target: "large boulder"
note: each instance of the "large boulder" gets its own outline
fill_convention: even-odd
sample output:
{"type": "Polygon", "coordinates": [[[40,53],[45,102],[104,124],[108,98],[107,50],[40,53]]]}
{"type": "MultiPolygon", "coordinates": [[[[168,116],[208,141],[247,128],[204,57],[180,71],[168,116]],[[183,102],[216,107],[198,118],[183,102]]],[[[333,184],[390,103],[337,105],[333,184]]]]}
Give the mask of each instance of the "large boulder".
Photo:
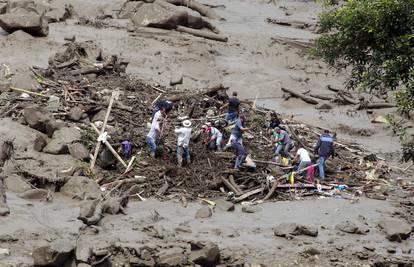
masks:
{"type": "Polygon", "coordinates": [[[336,225],[336,229],[337,229],[343,232],[353,234],[366,234],[369,232],[369,228],[367,226],[359,224],[359,223],[352,222],[347,220],[348,221],[341,222],[340,224],[336,225]]]}
{"type": "Polygon", "coordinates": [[[152,27],[170,29],[175,29],[179,25],[187,25],[188,21],[188,16],[187,12],[176,7],[175,6],[165,2],[156,0],[154,3],[145,3],[141,5],[131,18],[132,21],[136,27],[152,27]]]}
{"type": "Polygon", "coordinates": [[[79,176],[74,176],[69,179],[64,185],[61,189],[62,193],[76,199],[83,200],[87,200],[100,199],[102,195],[101,196],[101,191],[99,185],[93,180],[87,177],[79,176]]]}
{"type": "Polygon", "coordinates": [[[39,247],[34,249],[32,255],[35,266],[40,266],[59,267],[64,266],[65,263],[71,259],[74,249],[74,245],[69,242],[65,240],[57,240],[46,246],[39,247]]]}
{"type": "Polygon", "coordinates": [[[157,259],[158,266],[172,267],[177,266],[184,266],[187,261],[187,258],[185,254],[183,249],[178,247],[176,247],[171,249],[160,251],[157,255],[157,259]]]}
{"type": "Polygon", "coordinates": [[[9,13],[0,15],[0,25],[3,29],[9,33],[11,33],[18,30],[22,30],[30,34],[37,36],[47,36],[49,31],[47,20],[41,15],[34,13],[26,13],[20,12],[22,13],[9,13]]]}
{"type": "Polygon", "coordinates": [[[316,227],[312,226],[301,225],[294,223],[282,223],[275,227],[274,232],[275,236],[290,238],[293,236],[302,235],[306,235],[310,236],[315,237],[318,235],[318,230],[316,227]]]}
{"type": "Polygon", "coordinates": [[[81,139],[81,135],[80,131],[76,128],[72,127],[63,127],[63,128],[55,131],[52,138],[45,148],[43,150],[44,152],[57,155],[58,154],[66,154],[69,152],[68,149],[68,145],[72,143],[81,139]]]}
{"type": "Polygon", "coordinates": [[[24,199],[37,200],[43,200],[47,198],[49,194],[49,191],[45,189],[29,189],[19,194],[19,197],[24,199]]]}
{"type": "Polygon", "coordinates": [[[388,219],[386,220],[380,221],[378,225],[385,233],[388,240],[393,241],[400,242],[405,239],[409,238],[410,235],[412,231],[412,226],[404,221],[397,219],[388,219]]]}

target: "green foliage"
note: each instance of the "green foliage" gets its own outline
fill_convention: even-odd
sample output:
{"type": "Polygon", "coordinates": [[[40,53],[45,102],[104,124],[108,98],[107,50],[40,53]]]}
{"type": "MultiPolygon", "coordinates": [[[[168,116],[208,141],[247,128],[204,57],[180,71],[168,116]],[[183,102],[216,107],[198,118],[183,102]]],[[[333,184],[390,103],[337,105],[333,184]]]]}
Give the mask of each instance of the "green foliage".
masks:
{"type": "Polygon", "coordinates": [[[394,90],[398,90],[395,95],[397,104],[400,111],[407,114],[414,109],[414,0],[349,0],[346,4],[339,6],[330,6],[330,10],[323,12],[319,18],[321,36],[316,43],[316,54],[323,58],[329,65],[339,70],[345,69],[350,70],[350,76],[346,83],[347,88],[365,90],[372,93],[383,93],[394,90]]]}

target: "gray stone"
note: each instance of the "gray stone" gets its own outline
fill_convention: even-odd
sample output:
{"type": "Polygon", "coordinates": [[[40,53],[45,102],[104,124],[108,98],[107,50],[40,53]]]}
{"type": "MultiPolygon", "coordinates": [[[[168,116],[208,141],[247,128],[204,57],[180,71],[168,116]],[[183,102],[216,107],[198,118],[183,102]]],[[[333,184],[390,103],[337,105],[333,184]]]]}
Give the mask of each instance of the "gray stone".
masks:
{"type": "Polygon", "coordinates": [[[71,127],[65,127],[63,128],[55,131],[52,138],[43,150],[46,153],[58,155],[56,154],[67,154],[68,152],[68,145],[74,142],[75,141],[79,141],[81,138],[81,134],[79,130],[75,128],[71,127]]]}
{"type": "Polygon", "coordinates": [[[63,128],[66,127],[66,123],[60,120],[50,120],[46,122],[45,127],[45,132],[48,137],[53,137],[54,132],[63,128]]]}
{"type": "MultiPolygon", "coordinates": [[[[104,121],[104,119],[106,115],[106,109],[102,109],[104,110],[101,110],[93,116],[91,121],[93,122],[100,121],[104,121]]],[[[112,115],[111,114],[108,118],[108,122],[112,122],[114,119],[112,115]]]]}
{"type": "Polygon", "coordinates": [[[330,104],[326,103],[321,103],[319,104],[315,107],[315,108],[319,110],[328,110],[332,109],[332,106],[330,104]]]}
{"type": "Polygon", "coordinates": [[[92,249],[90,246],[88,241],[79,239],[81,240],[79,240],[77,241],[76,248],[75,252],[76,260],[80,262],[85,262],[87,263],[89,259],[92,255],[92,249]]]}
{"type": "Polygon", "coordinates": [[[47,36],[49,32],[49,29],[47,21],[43,15],[37,14],[33,12],[20,12],[18,13],[9,13],[0,15],[0,27],[9,33],[11,33],[18,30],[22,30],[30,34],[37,36],[47,36]]]}
{"type": "Polygon", "coordinates": [[[216,205],[216,208],[222,211],[234,211],[235,209],[234,203],[230,202],[220,199],[219,199],[215,201],[216,205]]]}
{"type": "Polygon", "coordinates": [[[71,15],[68,9],[64,7],[59,7],[61,8],[57,8],[50,11],[45,14],[45,18],[49,23],[58,22],[64,21],[71,17],[71,15]]]}
{"type": "Polygon", "coordinates": [[[48,190],[42,189],[31,189],[24,191],[25,192],[19,194],[19,197],[24,199],[39,200],[46,199],[49,193],[48,190]]]}
{"type": "Polygon", "coordinates": [[[202,266],[216,266],[220,259],[220,252],[219,247],[215,244],[211,242],[203,242],[201,249],[199,244],[198,243],[195,247],[192,243],[192,249],[191,253],[189,257],[189,260],[196,264],[198,264],[202,266]]]}
{"type": "Polygon", "coordinates": [[[388,253],[395,254],[396,252],[396,247],[392,246],[390,247],[388,247],[387,250],[388,253]]]}
{"type": "Polygon", "coordinates": [[[170,84],[172,86],[180,84],[184,83],[183,82],[183,77],[182,73],[177,72],[173,72],[171,75],[170,84]]]}
{"type": "Polygon", "coordinates": [[[301,225],[294,223],[282,223],[277,226],[274,230],[275,237],[276,236],[290,238],[293,236],[302,235],[306,235],[310,236],[315,237],[318,235],[318,230],[316,227],[310,226],[301,225]]]}
{"type": "Polygon", "coordinates": [[[40,134],[38,135],[37,135],[35,140],[34,141],[33,149],[38,152],[41,152],[46,145],[47,145],[47,141],[45,137],[46,136],[44,136],[40,134]]]}
{"type": "Polygon", "coordinates": [[[67,115],[69,119],[75,122],[77,122],[81,120],[83,116],[84,112],[83,111],[80,107],[77,106],[70,109],[67,115]]]}
{"type": "Polygon", "coordinates": [[[205,206],[203,207],[198,210],[197,211],[195,215],[195,218],[198,219],[208,218],[212,216],[212,211],[209,207],[205,206]]]}
{"type": "Polygon", "coordinates": [[[247,205],[248,206],[243,206],[242,208],[242,212],[247,213],[253,213],[257,212],[261,210],[260,208],[255,206],[247,205]]]}
{"type": "Polygon", "coordinates": [[[32,106],[30,106],[25,108],[23,111],[23,115],[25,119],[25,120],[30,127],[41,132],[45,133],[46,131],[46,125],[52,120],[53,120],[50,114],[43,109],[36,105],[32,106]]]}
{"type": "Polygon", "coordinates": [[[156,1],[153,3],[145,3],[141,5],[135,12],[131,18],[132,21],[136,27],[150,27],[170,29],[175,29],[179,25],[186,25],[188,21],[188,16],[187,12],[172,5],[165,4],[160,1],[156,1]]]}
{"type": "Polygon", "coordinates": [[[76,159],[81,160],[85,160],[89,158],[89,152],[85,147],[83,144],[79,143],[68,144],[68,148],[70,155],[76,159]]]}
{"type": "Polygon", "coordinates": [[[185,254],[184,253],[183,249],[179,248],[180,247],[176,247],[161,252],[157,254],[157,259],[158,257],[157,264],[160,266],[172,267],[177,266],[182,266],[187,262],[187,258],[185,254]]]}
{"type": "Polygon", "coordinates": [[[81,202],[80,206],[80,210],[79,217],[82,217],[87,218],[93,216],[94,213],[97,205],[100,201],[100,199],[96,199],[94,200],[85,200],[81,202]]]}
{"type": "Polygon", "coordinates": [[[337,229],[343,232],[354,234],[366,234],[369,232],[369,228],[364,225],[362,225],[358,223],[353,222],[346,220],[348,221],[341,222],[340,224],[336,225],[336,229],[337,229]]]}
{"type": "Polygon", "coordinates": [[[9,192],[10,191],[16,193],[21,193],[31,189],[31,187],[24,179],[24,178],[16,174],[13,174],[6,177],[5,182],[5,184],[9,192]]]}
{"type": "Polygon", "coordinates": [[[321,254],[321,253],[317,248],[313,247],[309,247],[305,249],[304,250],[302,253],[307,254],[312,256],[321,254]]]}
{"type": "Polygon", "coordinates": [[[62,193],[76,199],[83,200],[87,200],[100,199],[102,195],[101,196],[101,191],[99,186],[94,180],[87,177],[79,176],[74,176],[69,179],[63,186],[61,189],[62,193]]]}
{"type": "Polygon", "coordinates": [[[410,225],[404,221],[397,219],[385,219],[387,220],[380,221],[378,225],[385,233],[388,240],[393,241],[400,242],[405,239],[409,238],[410,235],[412,231],[412,229],[411,225],[410,225]]]}
{"type": "Polygon", "coordinates": [[[34,249],[32,255],[35,266],[49,266],[58,267],[63,266],[66,261],[72,256],[74,250],[74,246],[69,242],[65,240],[57,240],[46,246],[39,247],[34,249]]]}

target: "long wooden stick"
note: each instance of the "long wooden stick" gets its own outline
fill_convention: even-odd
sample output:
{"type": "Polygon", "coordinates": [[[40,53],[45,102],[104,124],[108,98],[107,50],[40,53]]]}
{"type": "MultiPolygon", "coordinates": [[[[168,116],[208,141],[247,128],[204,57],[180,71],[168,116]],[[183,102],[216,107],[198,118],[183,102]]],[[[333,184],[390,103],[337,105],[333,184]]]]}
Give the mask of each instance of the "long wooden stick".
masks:
{"type": "Polygon", "coordinates": [[[25,93],[34,95],[44,97],[49,97],[49,96],[39,93],[30,91],[28,90],[14,87],[10,87],[10,89],[16,91],[25,93]]]}
{"type": "MultiPolygon", "coordinates": [[[[107,112],[104,119],[103,125],[99,133],[99,136],[103,134],[105,131],[105,130],[107,123],[112,107],[114,100],[115,95],[116,94],[112,93],[110,101],[107,112]]],[[[93,170],[96,162],[101,144],[101,142],[98,142],[96,146],[93,158],[91,164],[90,169],[93,170]]]]}
{"type": "MultiPolygon", "coordinates": [[[[122,165],[128,169],[128,166],[119,155],[108,141],[103,142],[110,151],[118,160],[122,165]]],[[[100,132],[96,126],[92,123],[91,124],[92,127],[98,135],[100,132]]]]}
{"type": "Polygon", "coordinates": [[[255,189],[248,192],[234,199],[234,200],[232,201],[236,203],[241,201],[251,196],[259,193],[263,191],[263,188],[257,188],[259,189],[255,189]]]}

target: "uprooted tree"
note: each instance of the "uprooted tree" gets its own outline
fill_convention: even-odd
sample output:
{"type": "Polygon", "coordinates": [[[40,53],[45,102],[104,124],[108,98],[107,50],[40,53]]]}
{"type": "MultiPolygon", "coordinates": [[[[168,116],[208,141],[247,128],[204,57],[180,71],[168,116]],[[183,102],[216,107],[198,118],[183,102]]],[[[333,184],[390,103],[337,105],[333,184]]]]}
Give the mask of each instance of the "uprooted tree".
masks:
{"type": "MultiPolygon", "coordinates": [[[[414,108],[414,0],[350,0],[343,4],[334,6],[329,5],[329,10],[322,13],[319,18],[321,36],[316,43],[316,53],[320,56],[331,66],[338,70],[350,69],[351,72],[346,84],[348,89],[358,89],[380,94],[385,94],[389,91],[395,91],[396,102],[400,112],[409,117],[414,108]]],[[[403,148],[404,160],[414,160],[414,140],[409,139],[405,131],[400,131],[400,138],[404,139],[403,148]]]]}

